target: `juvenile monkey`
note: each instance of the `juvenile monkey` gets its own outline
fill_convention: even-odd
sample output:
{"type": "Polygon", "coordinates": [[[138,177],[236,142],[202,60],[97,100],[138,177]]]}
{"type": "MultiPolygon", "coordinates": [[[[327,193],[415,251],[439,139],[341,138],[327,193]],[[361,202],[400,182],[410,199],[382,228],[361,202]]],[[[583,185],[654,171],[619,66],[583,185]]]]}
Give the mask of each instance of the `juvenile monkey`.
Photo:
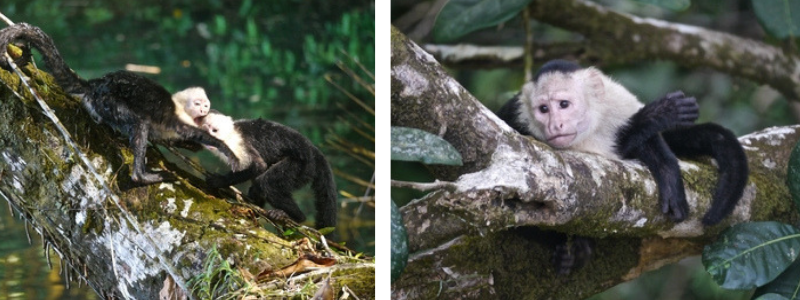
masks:
{"type": "MultiPolygon", "coordinates": [[[[211,187],[224,187],[251,180],[252,184],[248,192],[248,197],[255,200],[260,207],[266,202],[275,208],[282,210],[298,223],[304,221],[306,217],[292,197],[292,192],[302,187],[310,182],[315,198],[316,228],[334,227],[336,223],[337,201],[336,188],[331,169],[323,154],[304,136],[295,130],[280,124],[262,119],[240,120],[235,121],[230,117],[213,110],[203,120],[202,125],[211,135],[224,141],[232,151],[240,164],[231,166],[232,172],[222,176],[212,176],[207,180],[211,187]]],[[[209,146],[209,149],[226,162],[230,162],[231,157],[209,146]]]]}

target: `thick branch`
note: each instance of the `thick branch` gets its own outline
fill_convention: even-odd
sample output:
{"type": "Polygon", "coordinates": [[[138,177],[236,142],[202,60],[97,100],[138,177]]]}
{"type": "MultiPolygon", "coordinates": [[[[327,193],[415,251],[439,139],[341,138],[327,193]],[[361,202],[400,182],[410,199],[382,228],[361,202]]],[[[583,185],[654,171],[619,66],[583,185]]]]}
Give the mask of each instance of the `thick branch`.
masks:
{"type": "Polygon", "coordinates": [[[586,0],[535,0],[530,3],[532,17],[540,21],[580,33],[589,40],[599,59],[607,63],[628,62],[639,60],[668,59],[688,67],[707,66],[728,74],[745,78],[760,83],[770,85],[792,100],[800,100],[800,57],[795,53],[785,52],[779,48],[761,42],[703,28],[694,26],[666,22],[658,19],[643,18],[615,12],[586,0]]]}
{"type": "MultiPolygon", "coordinates": [[[[535,0],[530,3],[531,16],[539,21],[579,33],[586,39],[579,42],[555,43],[540,43],[534,46],[534,55],[540,63],[555,58],[572,57],[591,64],[623,64],[656,59],[667,59],[690,68],[706,66],[731,75],[745,78],[761,84],[770,85],[791,100],[800,100],[800,57],[794,52],[785,52],[780,48],[758,41],[700,27],[668,22],[656,19],[638,17],[613,11],[589,1],[583,0],[535,0]]],[[[492,47],[469,45],[424,45],[425,49],[446,65],[462,67],[522,67],[522,39],[519,46],[492,47]]]]}
{"type": "MultiPolygon", "coordinates": [[[[468,44],[448,45],[427,44],[422,47],[435,57],[439,61],[443,64],[449,66],[456,66],[460,68],[524,68],[523,60],[524,50],[523,46],[484,46],[468,44]]],[[[587,49],[587,43],[583,42],[567,42],[565,43],[534,43],[533,47],[534,51],[533,56],[536,61],[540,62],[567,57],[579,57],[585,60],[587,49]]]]}
{"type": "MultiPolygon", "coordinates": [[[[204,261],[213,248],[237,270],[243,270],[255,275],[279,270],[294,263],[301,255],[297,245],[266,230],[258,223],[253,209],[243,204],[234,203],[209,195],[203,182],[166,161],[154,147],[148,150],[148,168],[156,167],[176,173],[178,181],[135,188],[131,183],[128,167],[131,158],[127,139],[103,125],[95,124],[75,99],[66,96],[48,75],[29,67],[27,71],[34,88],[48,103],[100,176],[120,200],[119,206],[109,202],[112,198],[99,188],[100,184],[66,143],[51,121],[44,116],[16,75],[0,69],[0,195],[42,235],[46,245],[59,253],[66,269],[65,277],[84,281],[104,298],[159,299],[159,292],[190,296],[195,291],[182,289],[191,278],[202,273],[204,261]],[[133,216],[129,219],[123,218],[123,213],[133,216]]],[[[335,281],[334,291],[346,285],[359,296],[373,296],[374,268],[372,264],[342,257],[333,268],[327,268],[335,281]]],[[[312,295],[315,289],[301,291],[293,288],[296,284],[293,279],[279,278],[282,288],[269,290],[287,297],[303,294],[312,295]]],[[[309,277],[319,282],[328,276],[326,271],[303,278],[302,284],[307,284],[309,277]]],[[[255,278],[242,271],[239,276],[253,283],[252,293],[257,293],[255,278]]],[[[261,284],[273,284],[274,277],[261,284]]],[[[241,285],[230,288],[242,289],[241,285]]]]}
{"type": "Polygon", "coordinates": [[[441,278],[447,282],[449,295],[512,297],[520,292],[533,298],[566,298],[587,297],[575,291],[590,293],[607,288],[608,284],[632,279],[642,272],[699,252],[703,244],[731,223],[767,219],[791,222],[796,218],[785,183],[785,166],[792,148],[800,137],[800,127],[773,128],[741,138],[750,160],[751,179],[744,196],[733,215],[718,226],[704,228],[699,221],[709,204],[716,180],[716,169],[708,159],[681,163],[691,210],[690,219],[676,225],[663,216],[659,209],[655,183],[647,170],[638,162],[610,160],[594,155],[569,151],[556,151],[531,138],[517,134],[446,74],[435,60],[400,33],[392,30],[392,125],[413,127],[439,134],[461,152],[465,165],[461,167],[436,167],[431,170],[437,178],[454,181],[456,191],[439,191],[402,208],[411,250],[420,252],[412,258],[408,267],[409,273],[395,288],[396,295],[426,296],[435,283],[416,280],[423,278],[441,278]],[[554,289],[562,281],[552,273],[549,262],[552,250],[536,242],[542,234],[528,232],[532,226],[587,236],[600,237],[598,248],[601,252],[590,265],[569,278],[585,286],[571,288],[567,291],[554,289]],[[472,259],[485,256],[502,257],[474,264],[472,259]]]}

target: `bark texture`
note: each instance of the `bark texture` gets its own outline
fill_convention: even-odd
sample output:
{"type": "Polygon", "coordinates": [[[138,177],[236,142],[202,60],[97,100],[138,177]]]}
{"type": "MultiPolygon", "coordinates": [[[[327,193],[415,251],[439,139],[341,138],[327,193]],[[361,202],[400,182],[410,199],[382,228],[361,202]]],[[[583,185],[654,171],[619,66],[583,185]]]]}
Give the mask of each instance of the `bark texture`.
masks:
{"type": "MultiPolygon", "coordinates": [[[[127,139],[103,125],[95,124],[76,99],[66,96],[46,73],[27,67],[26,71],[34,88],[54,111],[80,149],[99,173],[104,184],[95,179],[70,147],[15,75],[0,69],[0,195],[42,235],[46,246],[55,249],[66,266],[68,279],[84,281],[100,295],[107,298],[159,299],[159,295],[198,298],[199,289],[190,287],[190,279],[204,271],[204,263],[209,253],[218,252],[242,277],[251,281],[250,294],[284,297],[314,294],[316,287],[302,289],[311,281],[322,287],[321,279],[331,275],[335,292],[346,286],[361,298],[374,298],[374,263],[341,256],[334,266],[306,274],[255,283],[254,275],[279,270],[292,264],[302,255],[298,245],[265,229],[255,218],[248,206],[210,195],[203,181],[167,161],[155,148],[148,149],[148,169],[158,168],[176,173],[178,181],[133,188],[128,167],[132,161],[127,139]],[[116,205],[113,196],[120,200],[116,205]]],[[[246,288],[241,284],[229,287],[246,288]]]]}
{"type": "Polygon", "coordinates": [[[393,295],[398,299],[431,298],[486,298],[571,299],[584,298],[621,282],[638,277],[641,273],[701,252],[703,245],[709,242],[723,229],[737,222],[768,220],[793,222],[798,219],[786,185],[786,166],[792,149],[800,138],[800,126],[770,128],[740,138],[748,156],[751,173],[744,195],[732,216],[714,227],[703,227],[700,220],[709,205],[717,177],[716,168],[709,159],[680,162],[690,208],[690,218],[676,225],[660,213],[656,185],[647,169],[637,162],[610,160],[599,156],[571,151],[556,151],[530,137],[519,135],[479,102],[445,72],[433,57],[393,28],[391,70],[391,121],[393,126],[413,127],[437,134],[452,144],[462,155],[464,166],[430,168],[436,178],[453,181],[455,188],[432,193],[401,208],[409,236],[410,260],[403,277],[394,284],[393,295]],[[549,234],[533,227],[598,238],[592,262],[566,278],[556,276],[550,262],[552,250],[547,242],[549,234]]]}

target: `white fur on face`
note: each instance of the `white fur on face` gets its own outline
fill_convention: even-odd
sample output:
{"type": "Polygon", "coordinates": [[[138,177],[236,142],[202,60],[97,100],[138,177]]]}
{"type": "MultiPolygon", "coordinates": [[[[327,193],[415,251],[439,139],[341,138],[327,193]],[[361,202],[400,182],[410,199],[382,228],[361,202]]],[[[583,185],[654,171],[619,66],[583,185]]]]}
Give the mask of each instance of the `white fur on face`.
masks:
{"type": "Polygon", "coordinates": [[[176,115],[185,123],[196,127],[199,126],[200,119],[208,114],[210,109],[210,102],[203,88],[199,87],[191,87],[173,94],[172,99],[176,107],[176,115]]]}
{"type": "Polygon", "coordinates": [[[593,126],[593,120],[586,116],[592,105],[585,99],[584,86],[581,81],[582,77],[579,72],[568,74],[556,72],[542,75],[536,83],[530,82],[523,87],[522,99],[530,120],[530,129],[536,138],[547,143],[552,147],[561,149],[570,147],[584,139],[587,133],[593,126]]]}
{"type": "Polygon", "coordinates": [[[537,82],[528,82],[523,87],[520,99],[519,119],[528,125],[533,136],[555,148],[562,149],[571,149],[586,152],[596,153],[611,158],[619,158],[615,151],[617,131],[644,105],[629,91],[595,68],[591,67],[567,74],[556,72],[541,75],[537,82]],[[546,106],[546,112],[542,112],[542,106],[546,106]]]}
{"type": "MultiPolygon", "coordinates": [[[[239,160],[240,169],[232,171],[238,171],[244,169],[250,165],[252,160],[245,146],[242,135],[236,131],[234,122],[232,118],[222,114],[214,113],[210,113],[202,119],[201,127],[214,137],[223,141],[239,160]]],[[[211,152],[230,165],[228,157],[219,152],[217,148],[211,147],[207,147],[211,152]]]]}

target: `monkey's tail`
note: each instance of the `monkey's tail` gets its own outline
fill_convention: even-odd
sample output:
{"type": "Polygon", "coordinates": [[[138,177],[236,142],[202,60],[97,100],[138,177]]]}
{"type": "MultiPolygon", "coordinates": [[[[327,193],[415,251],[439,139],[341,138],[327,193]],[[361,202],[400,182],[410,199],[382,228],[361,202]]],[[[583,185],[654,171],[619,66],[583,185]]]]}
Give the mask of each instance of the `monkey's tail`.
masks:
{"type": "Polygon", "coordinates": [[[742,196],[748,181],[749,173],[748,160],[743,148],[734,134],[730,131],[719,125],[711,123],[705,123],[682,129],[664,132],[662,135],[677,156],[686,156],[707,155],[713,157],[717,164],[719,176],[711,205],[701,222],[705,225],[713,225],[719,222],[733,211],[742,196]]]}
{"type": "Polygon", "coordinates": [[[318,151],[315,159],[315,163],[317,167],[317,172],[316,172],[311,185],[315,197],[316,223],[316,228],[334,227],[337,222],[337,212],[338,208],[337,199],[337,191],[336,186],[330,166],[324,156],[318,151]]]}
{"type": "MultiPolygon", "coordinates": [[[[49,36],[39,28],[26,23],[17,23],[17,24],[4,28],[0,32],[0,53],[5,53],[8,44],[20,39],[28,42],[42,53],[45,63],[51,71],[57,82],[65,92],[72,94],[81,94],[88,91],[88,82],[79,77],[65,62],[49,36]]],[[[6,69],[10,69],[5,57],[0,57],[0,67],[6,69]]]]}

